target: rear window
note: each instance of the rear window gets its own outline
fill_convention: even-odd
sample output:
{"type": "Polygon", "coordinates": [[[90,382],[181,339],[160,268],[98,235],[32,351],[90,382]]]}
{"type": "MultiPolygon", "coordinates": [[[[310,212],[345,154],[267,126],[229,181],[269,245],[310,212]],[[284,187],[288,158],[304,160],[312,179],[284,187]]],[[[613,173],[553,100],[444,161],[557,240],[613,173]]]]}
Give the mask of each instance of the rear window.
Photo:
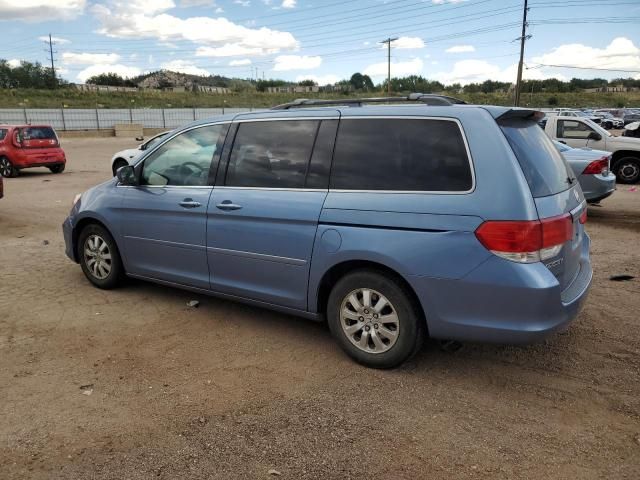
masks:
{"type": "Polygon", "coordinates": [[[457,123],[449,120],[417,119],[347,119],[340,122],[331,174],[331,188],[347,190],[384,190],[407,191],[462,192],[472,190],[472,172],[461,130],[457,123]]]}
{"type": "Polygon", "coordinates": [[[512,149],[522,169],[534,197],[542,197],[556,194],[566,190],[576,181],[573,173],[558,150],[540,127],[534,121],[511,119],[500,122],[500,126],[512,149]]]}
{"type": "Polygon", "coordinates": [[[22,129],[21,134],[23,140],[44,140],[57,139],[54,130],[50,127],[27,127],[22,129]]]}
{"type": "Polygon", "coordinates": [[[0,129],[0,141],[4,140],[4,137],[5,139],[7,133],[7,129],[0,129]]]}

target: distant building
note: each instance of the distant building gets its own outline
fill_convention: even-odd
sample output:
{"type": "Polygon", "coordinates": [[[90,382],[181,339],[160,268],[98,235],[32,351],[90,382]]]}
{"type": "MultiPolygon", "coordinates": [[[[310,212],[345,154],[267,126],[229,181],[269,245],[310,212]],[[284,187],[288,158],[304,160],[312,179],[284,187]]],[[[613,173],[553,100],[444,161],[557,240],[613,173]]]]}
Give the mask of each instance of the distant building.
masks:
{"type": "Polygon", "coordinates": [[[593,88],[588,88],[583,90],[584,92],[591,93],[617,93],[634,92],[639,90],[638,87],[626,87],[621,84],[611,86],[605,86],[593,88]]]}
{"type": "Polygon", "coordinates": [[[267,87],[267,92],[270,93],[315,93],[320,91],[320,87],[316,86],[306,86],[292,85],[290,86],[267,87]]]}
{"type": "Polygon", "coordinates": [[[205,93],[223,94],[227,94],[230,93],[230,89],[226,87],[212,86],[196,85],[195,88],[197,91],[205,93]]]}
{"type": "Polygon", "coordinates": [[[72,84],[74,88],[81,91],[96,92],[96,91],[113,92],[137,92],[139,88],[135,87],[116,86],[112,86],[89,84],[72,84]]]}

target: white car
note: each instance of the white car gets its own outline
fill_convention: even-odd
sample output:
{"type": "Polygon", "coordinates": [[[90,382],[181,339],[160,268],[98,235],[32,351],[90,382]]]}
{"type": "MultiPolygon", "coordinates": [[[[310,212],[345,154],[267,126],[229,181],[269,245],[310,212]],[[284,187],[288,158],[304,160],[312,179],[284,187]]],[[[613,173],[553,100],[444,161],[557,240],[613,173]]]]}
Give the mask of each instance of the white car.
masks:
{"type": "Polygon", "coordinates": [[[126,165],[135,163],[138,158],[142,155],[142,153],[155,145],[171,131],[167,131],[156,135],[140,145],[136,148],[123,150],[116,153],[112,158],[111,163],[113,176],[115,176],[118,169],[126,165]]]}

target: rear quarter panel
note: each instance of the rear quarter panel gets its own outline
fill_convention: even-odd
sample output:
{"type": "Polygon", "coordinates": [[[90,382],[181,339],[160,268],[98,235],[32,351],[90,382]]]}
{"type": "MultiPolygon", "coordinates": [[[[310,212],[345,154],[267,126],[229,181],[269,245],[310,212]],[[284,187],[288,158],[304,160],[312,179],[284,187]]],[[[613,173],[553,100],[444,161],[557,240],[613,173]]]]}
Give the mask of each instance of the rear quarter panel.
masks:
{"type": "Polygon", "coordinates": [[[424,277],[447,279],[460,279],[490,257],[490,253],[476,239],[474,231],[485,220],[531,220],[537,218],[537,212],[526,180],[503,134],[490,114],[481,108],[449,107],[429,107],[424,110],[423,116],[455,118],[459,120],[468,145],[475,177],[474,189],[470,192],[460,194],[360,192],[329,191],[320,218],[314,249],[310,274],[308,303],[311,311],[317,311],[318,290],[323,277],[329,269],[341,263],[354,260],[363,260],[378,263],[394,270],[411,284],[415,278],[424,277]]]}

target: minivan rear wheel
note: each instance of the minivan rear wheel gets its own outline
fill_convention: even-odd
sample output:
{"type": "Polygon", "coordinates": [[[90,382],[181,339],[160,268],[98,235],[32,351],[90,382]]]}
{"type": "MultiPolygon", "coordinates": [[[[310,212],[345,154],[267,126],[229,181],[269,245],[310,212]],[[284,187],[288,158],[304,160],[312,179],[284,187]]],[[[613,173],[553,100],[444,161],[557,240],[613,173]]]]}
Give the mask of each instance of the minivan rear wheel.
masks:
{"type": "Polygon", "coordinates": [[[92,224],[85,227],[81,232],[78,238],[77,249],[78,258],[83,272],[89,281],[99,288],[104,289],[112,289],[118,286],[122,278],[124,271],[117,246],[113,238],[107,230],[101,226],[96,224],[92,224]]]}
{"type": "Polygon", "coordinates": [[[6,178],[15,177],[17,176],[19,171],[12,164],[10,160],[6,157],[0,157],[0,175],[6,178]]]}
{"type": "Polygon", "coordinates": [[[327,303],[327,320],[332,334],[344,351],[357,362],[372,368],[390,368],[400,365],[418,351],[422,344],[424,334],[423,321],[405,288],[397,281],[379,272],[371,270],[363,270],[348,274],[338,281],[332,290],[327,303]]]}

